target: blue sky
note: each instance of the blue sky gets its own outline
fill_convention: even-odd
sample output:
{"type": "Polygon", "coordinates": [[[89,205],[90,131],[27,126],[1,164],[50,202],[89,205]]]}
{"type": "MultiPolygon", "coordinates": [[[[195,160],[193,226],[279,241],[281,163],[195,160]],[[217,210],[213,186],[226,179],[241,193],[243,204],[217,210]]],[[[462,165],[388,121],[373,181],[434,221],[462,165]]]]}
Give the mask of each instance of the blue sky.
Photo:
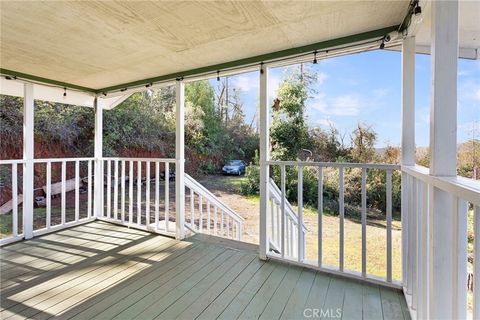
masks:
{"type": "MultiPolygon", "coordinates": [[[[342,133],[349,134],[359,121],[371,125],[378,134],[377,147],[400,144],[401,86],[401,56],[399,52],[377,50],[369,52],[322,60],[316,65],[309,63],[307,67],[317,74],[318,80],[314,87],[315,92],[307,102],[306,112],[310,126],[328,127],[330,122],[342,133]]],[[[480,61],[464,60],[460,58],[458,66],[458,141],[462,142],[472,137],[472,129],[475,125],[476,138],[480,138],[480,61]]],[[[429,133],[430,81],[430,55],[416,55],[416,146],[428,146],[429,133]]],[[[257,113],[259,84],[258,71],[229,77],[230,85],[240,90],[246,116],[249,123],[257,113]]],[[[269,76],[269,96],[272,100],[283,77],[289,72],[288,67],[271,69],[269,76]]],[[[213,85],[217,85],[215,80],[210,80],[213,85]]]]}

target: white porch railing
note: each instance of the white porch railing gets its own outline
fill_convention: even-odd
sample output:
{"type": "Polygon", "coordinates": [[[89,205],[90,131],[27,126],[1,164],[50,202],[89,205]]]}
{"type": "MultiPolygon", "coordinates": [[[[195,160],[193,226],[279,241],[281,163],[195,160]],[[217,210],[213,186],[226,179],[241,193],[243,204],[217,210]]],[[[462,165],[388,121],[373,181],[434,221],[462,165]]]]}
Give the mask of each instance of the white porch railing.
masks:
{"type": "Polygon", "coordinates": [[[188,198],[186,192],[185,202],[189,204],[189,215],[186,209],[185,225],[193,232],[198,233],[204,233],[226,238],[242,241],[243,227],[243,223],[244,219],[212,193],[189,175],[185,174],[185,187],[189,189],[188,198]]]}
{"type": "MultiPolygon", "coordinates": [[[[35,168],[40,168],[46,173],[45,180],[34,191],[45,194],[45,197],[41,196],[35,197],[37,203],[42,205],[35,209],[30,220],[32,224],[33,236],[37,236],[90,221],[93,219],[93,175],[93,158],[62,158],[60,159],[37,159],[33,160],[35,168]],[[52,182],[52,172],[57,173],[56,182],[52,182]],[[72,196],[67,197],[67,192],[74,191],[72,196]],[[53,202],[60,202],[55,206],[53,202]]],[[[12,199],[7,206],[11,206],[11,212],[1,213],[5,215],[11,214],[11,233],[0,239],[0,246],[23,239],[23,195],[19,193],[20,187],[19,180],[24,178],[18,173],[23,171],[24,160],[0,160],[0,166],[5,167],[11,172],[11,185],[12,199]]]]}
{"type": "MultiPolygon", "coordinates": [[[[35,208],[29,215],[28,219],[23,219],[23,198],[19,182],[23,179],[24,160],[0,160],[2,178],[10,181],[1,181],[3,187],[11,187],[12,197],[1,209],[9,212],[2,212],[6,226],[10,231],[2,235],[0,245],[22,240],[25,236],[23,231],[24,223],[31,227],[33,237],[97,219],[176,237],[175,176],[175,159],[131,158],[102,158],[101,167],[103,188],[94,188],[96,168],[95,158],[60,158],[58,159],[34,159],[33,163],[38,172],[45,172],[45,180],[32,194],[37,193],[38,199],[33,198],[28,201],[43,202],[45,208],[35,208]],[[103,190],[99,198],[100,206],[94,206],[96,190],[103,190]]],[[[205,233],[241,241],[243,230],[243,220],[240,216],[194,179],[186,174],[185,187],[190,190],[190,207],[185,224],[193,233],[205,233]]]]}
{"type": "MultiPolygon", "coordinates": [[[[0,213],[6,216],[11,214],[11,231],[9,234],[5,234],[4,238],[0,239],[0,244],[5,244],[23,239],[23,227],[18,224],[22,223],[19,214],[19,206],[23,201],[23,194],[19,194],[19,186],[18,182],[19,178],[19,169],[21,170],[25,162],[24,160],[0,160],[0,166],[2,169],[2,174],[4,179],[7,180],[8,178],[7,172],[10,171],[10,184],[12,196],[10,203],[11,208],[5,209],[4,208],[5,212],[0,213]]],[[[8,181],[2,181],[2,187],[6,188],[8,184],[8,181]]],[[[7,202],[4,206],[9,204],[7,202]]]]}
{"type": "Polygon", "coordinates": [[[266,256],[276,259],[285,260],[324,271],[384,284],[400,288],[402,283],[392,279],[392,174],[394,170],[399,170],[400,166],[396,165],[380,164],[325,163],[291,161],[265,161],[267,167],[279,167],[281,177],[280,190],[269,184],[269,196],[275,200],[268,203],[272,214],[267,213],[267,224],[270,230],[267,234],[268,238],[267,243],[280,243],[280,252],[275,248],[269,248],[266,256]],[[367,172],[371,169],[386,170],[386,246],[385,257],[387,267],[385,277],[380,277],[367,273],[367,191],[366,182],[367,172]],[[348,270],[344,267],[345,225],[344,172],[345,168],[361,168],[361,233],[362,243],[361,248],[362,252],[360,260],[361,270],[348,270]],[[323,264],[323,231],[322,220],[324,212],[323,199],[323,188],[324,184],[323,171],[326,167],[338,170],[339,182],[339,195],[338,199],[339,223],[338,235],[339,239],[338,268],[323,264]],[[303,205],[303,170],[307,167],[316,168],[318,176],[318,209],[317,252],[317,260],[306,259],[307,247],[305,238],[308,231],[304,228],[303,205]],[[285,176],[287,167],[296,167],[298,172],[297,197],[298,201],[296,213],[285,199],[286,193],[286,180],[285,176]],[[295,225],[297,230],[293,231],[289,225],[292,210],[297,221],[295,225]],[[289,245],[296,243],[297,248],[290,250],[289,245]],[[279,225],[276,211],[278,207],[280,219],[279,225]],[[292,235],[298,237],[296,241],[291,240],[292,235]],[[281,192],[278,198],[273,194],[281,192]]]}
{"type": "MultiPolygon", "coordinates": [[[[419,166],[402,166],[403,178],[407,188],[403,195],[403,202],[405,216],[403,241],[404,289],[409,306],[417,319],[424,319],[431,318],[429,311],[429,304],[434,294],[430,289],[434,267],[431,255],[432,241],[432,224],[442,217],[433,218],[436,212],[433,206],[434,201],[433,194],[433,188],[440,189],[451,196],[451,212],[454,223],[448,226],[451,230],[453,245],[453,256],[449,256],[446,249],[443,259],[446,264],[452,264],[452,291],[442,293],[449,295],[456,319],[466,319],[469,307],[473,307],[473,319],[480,319],[480,278],[480,264],[475,258],[480,256],[480,182],[460,177],[439,177],[431,176],[427,168],[419,166]],[[474,236],[473,255],[473,297],[468,299],[467,281],[468,249],[468,221],[469,209],[473,217],[474,236]],[[467,303],[470,299],[471,303],[467,303]]],[[[442,237],[450,237],[447,231],[442,237]]],[[[451,279],[443,279],[447,282],[451,279]]]]}
{"type": "Polygon", "coordinates": [[[174,185],[171,181],[174,174],[175,159],[135,158],[103,158],[104,185],[103,204],[104,209],[99,218],[107,221],[171,236],[175,236],[175,201],[174,189],[174,185]]]}

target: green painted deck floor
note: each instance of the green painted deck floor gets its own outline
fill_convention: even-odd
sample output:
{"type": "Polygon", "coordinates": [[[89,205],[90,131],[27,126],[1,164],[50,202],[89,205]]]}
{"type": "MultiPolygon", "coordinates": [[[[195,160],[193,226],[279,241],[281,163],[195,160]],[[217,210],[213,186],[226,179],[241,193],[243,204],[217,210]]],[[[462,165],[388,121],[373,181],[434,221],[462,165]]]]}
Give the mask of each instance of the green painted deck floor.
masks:
{"type": "Polygon", "coordinates": [[[341,319],[401,319],[408,318],[405,301],[399,291],[328,275],[299,267],[270,261],[264,262],[257,258],[254,245],[232,245],[232,242],[211,240],[204,236],[196,236],[185,241],[178,241],[165,237],[102,222],[93,222],[1,248],[1,308],[0,319],[28,318],[43,319],[54,317],[65,319],[236,319],[280,319],[324,318],[341,319]]]}

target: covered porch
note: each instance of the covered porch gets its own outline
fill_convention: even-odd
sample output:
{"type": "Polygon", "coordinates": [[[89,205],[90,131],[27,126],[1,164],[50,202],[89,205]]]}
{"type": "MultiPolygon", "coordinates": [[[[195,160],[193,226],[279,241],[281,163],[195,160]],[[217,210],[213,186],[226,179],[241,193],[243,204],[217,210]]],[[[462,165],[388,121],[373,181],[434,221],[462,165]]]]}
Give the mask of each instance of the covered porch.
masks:
{"type": "MultiPolygon", "coordinates": [[[[472,293],[467,290],[468,210],[473,212],[475,238],[480,239],[480,183],[456,176],[457,126],[457,58],[479,59],[478,2],[373,1],[369,2],[322,3],[240,4],[169,3],[162,9],[155,3],[128,3],[34,4],[29,11],[20,3],[2,3],[2,37],[1,94],[24,97],[23,159],[0,160],[0,165],[10,167],[12,186],[11,213],[12,234],[1,239],[1,318],[63,318],[172,319],[253,318],[276,319],[320,318],[447,319],[480,318],[479,264],[474,262],[472,293]],[[400,165],[382,164],[297,161],[273,161],[270,156],[269,129],[273,103],[269,97],[269,71],[275,67],[379,49],[402,51],[402,152],[400,165]],[[259,72],[260,189],[259,246],[241,243],[244,230],[242,217],[185,172],[185,84],[196,81],[250,71],[259,72]],[[110,158],[103,155],[103,112],[124,102],[132,93],[165,86],[176,87],[176,129],[175,158],[110,158]],[[34,99],[95,108],[94,157],[41,159],[34,158],[34,99]],[[380,276],[367,271],[367,171],[385,176],[385,272],[380,276]],[[415,165],[415,53],[428,53],[432,55],[430,125],[430,169],[415,165]],[[351,271],[346,264],[344,183],[346,171],[353,168],[361,171],[361,241],[358,252],[360,269],[351,271]],[[327,169],[338,172],[339,195],[338,260],[335,266],[325,264],[323,216],[323,174],[327,169]],[[318,183],[318,225],[315,249],[308,245],[303,213],[303,169],[314,169],[318,183]],[[392,176],[401,174],[401,259],[396,263],[392,251],[392,176]],[[37,164],[46,167],[46,215],[44,225],[34,225],[34,168],[37,164]],[[288,168],[297,170],[297,206],[288,203],[285,177],[288,168]],[[200,36],[188,22],[178,27],[178,12],[194,12],[190,19],[203,28],[200,36]],[[24,30],[26,20],[41,32],[40,41],[24,30]],[[84,30],[90,36],[95,50],[90,50],[79,30],[84,30]],[[54,38],[58,28],[69,31],[69,38],[54,38]],[[55,18],[54,27],[39,22],[43,16],[55,18]],[[218,13],[213,27],[206,22],[212,10],[218,13]],[[67,195],[73,193],[74,209],[67,209],[67,195]],[[59,212],[52,210],[53,196],[59,197],[59,212]],[[147,34],[137,43],[135,38],[120,35],[147,34]],[[271,180],[273,170],[280,172],[280,182],[271,180]],[[52,175],[55,167],[62,174],[56,182],[52,175]],[[70,18],[78,19],[79,27],[74,29],[70,18]],[[291,11],[304,18],[290,19],[291,11]],[[48,38],[58,46],[47,46],[48,38]]],[[[480,248],[475,240],[474,255],[480,248]]]]}

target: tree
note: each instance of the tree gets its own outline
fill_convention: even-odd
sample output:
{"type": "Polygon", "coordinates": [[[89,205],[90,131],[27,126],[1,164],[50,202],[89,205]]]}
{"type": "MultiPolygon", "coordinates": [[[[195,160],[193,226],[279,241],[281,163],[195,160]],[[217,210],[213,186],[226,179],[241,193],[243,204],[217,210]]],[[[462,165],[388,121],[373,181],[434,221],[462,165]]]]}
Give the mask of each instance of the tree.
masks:
{"type": "Polygon", "coordinates": [[[304,149],[310,147],[310,143],[308,128],[304,115],[305,108],[305,104],[309,96],[312,84],[316,79],[314,74],[304,70],[300,72],[295,70],[281,82],[278,92],[278,97],[273,108],[273,119],[270,131],[271,142],[273,150],[272,157],[277,160],[296,160],[299,153],[304,149]]]}
{"type": "Polygon", "coordinates": [[[459,145],[458,151],[458,174],[466,177],[476,179],[480,179],[480,140],[476,139],[471,139],[459,145]]]}
{"type": "Polygon", "coordinates": [[[352,147],[351,154],[353,161],[357,162],[362,163],[374,162],[376,154],[374,146],[376,141],[377,135],[373,130],[372,127],[365,124],[358,123],[356,128],[353,132],[351,137],[352,143],[352,147]]]}

